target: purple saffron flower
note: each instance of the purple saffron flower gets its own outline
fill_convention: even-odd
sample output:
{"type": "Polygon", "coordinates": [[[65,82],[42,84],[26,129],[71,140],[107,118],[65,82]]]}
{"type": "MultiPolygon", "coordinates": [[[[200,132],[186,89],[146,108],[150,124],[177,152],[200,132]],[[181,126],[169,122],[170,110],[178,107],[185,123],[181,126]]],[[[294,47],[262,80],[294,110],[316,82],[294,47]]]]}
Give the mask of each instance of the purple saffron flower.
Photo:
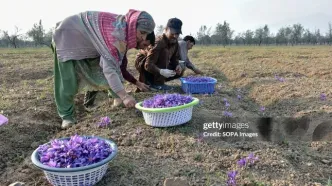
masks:
{"type": "Polygon", "coordinates": [[[227,185],[230,186],[236,186],[236,176],[238,172],[239,171],[229,171],[227,175],[228,175],[227,185]]]}
{"type": "Polygon", "coordinates": [[[107,126],[111,124],[111,121],[109,117],[107,116],[105,117],[103,117],[101,118],[99,123],[96,124],[100,127],[104,127],[107,126]]]}
{"type": "Polygon", "coordinates": [[[223,101],[226,102],[227,102],[227,98],[223,98],[223,101]]]}
{"type": "Polygon", "coordinates": [[[327,98],[325,93],[321,93],[320,98],[320,100],[325,101],[326,99],[327,98]]]}
{"type": "Polygon", "coordinates": [[[232,113],[227,111],[224,111],[224,116],[228,117],[232,117],[232,113]]]}
{"type": "Polygon", "coordinates": [[[275,74],[275,79],[276,79],[281,82],[284,82],[284,78],[280,77],[276,75],[275,74]]]}
{"type": "Polygon", "coordinates": [[[237,162],[240,167],[244,167],[245,166],[247,162],[245,158],[240,159],[238,162],[237,162]]]}
{"type": "Polygon", "coordinates": [[[7,124],[8,124],[8,118],[7,118],[4,116],[0,114],[0,126],[7,124]]]}
{"type": "Polygon", "coordinates": [[[250,162],[251,165],[255,163],[255,161],[259,160],[258,159],[258,157],[255,157],[253,153],[250,153],[247,158],[247,161],[250,162]]]}
{"type": "Polygon", "coordinates": [[[225,105],[226,107],[230,107],[230,106],[229,102],[226,102],[225,105]]]}
{"type": "Polygon", "coordinates": [[[265,111],[265,107],[263,106],[261,106],[260,109],[263,113],[265,111]]]}
{"type": "Polygon", "coordinates": [[[237,99],[240,100],[241,100],[242,96],[241,98],[241,95],[237,95],[237,99]]]}

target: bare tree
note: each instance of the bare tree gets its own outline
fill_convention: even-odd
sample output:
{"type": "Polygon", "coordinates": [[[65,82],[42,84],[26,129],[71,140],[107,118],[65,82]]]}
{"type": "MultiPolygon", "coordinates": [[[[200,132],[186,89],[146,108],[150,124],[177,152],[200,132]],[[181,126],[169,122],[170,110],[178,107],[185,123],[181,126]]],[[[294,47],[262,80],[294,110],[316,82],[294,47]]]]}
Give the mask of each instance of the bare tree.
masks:
{"type": "Polygon", "coordinates": [[[223,24],[218,23],[216,27],[216,35],[218,35],[220,37],[221,43],[224,47],[229,44],[231,44],[231,40],[234,32],[234,30],[231,30],[229,23],[228,24],[225,20],[223,24]]]}
{"type": "Polygon", "coordinates": [[[329,27],[327,36],[327,40],[329,44],[330,46],[332,42],[332,24],[330,21],[329,23],[329,27]]]}
{"type": "Polygon", "coordinates": [[[263,40],[266,45],[270,44],[269,43],[269,41],[270,31],[268,25],[266,24],[263,28],[263,40]]]}
{"type": "Polygon", "coordinates": [[[16,25],[15,28],[14,34],[11,34],[11,35],[7,32],[9,31],[2,31],[3,35],[3,39],[7,40],[9,44],[13,46],[14,48],[18,48],[18,44],[19,36],[20,38],[21,34],[19,34],[20,30],[16,25]]]}
{"type": "Polygon", "coordinates": [[[304,29],[302,25],[300,24],[294,24],[293,26],[292,35],[291,33],[292,44],[297,44],[299,43],[303,33],[304,29]]]}
{"type": "Polygon", "coordinates": [[[244,34],[244,38],[247,45],[249,45],[253,44],[253,42],[254,32],[250,30],[247,30],[244,34]]]}
{"type": "Polygon", "coordinates": [[[197,33],[197,40],[198,40],[200,44],[206,45],[211,43],[211,39],[209,35],[210,29],[208,29],[206,25],[202,25],[199,29],[199,31],[197,33]]]}
{"type": "Polygon", "coordinates": [[[42,20],[40,20],[38,24],[36,23],[34,24],[32,29],[27,32],[27,35],[34,41],[35,45],[36,46],[40,45],[44,45],[49,47],[51,48],[52,37],[53,33],[53,29],[50,29],[46,34],[42,24],[42,20]]]}
{"type": "Polygon", "coordinates": [[[257,30],[256,28],[255,34],[255,38],[257,42],[258,45],[260,46],[263,41],[264,33],[264,29],[262,28],[258,28],[257,30]]]}

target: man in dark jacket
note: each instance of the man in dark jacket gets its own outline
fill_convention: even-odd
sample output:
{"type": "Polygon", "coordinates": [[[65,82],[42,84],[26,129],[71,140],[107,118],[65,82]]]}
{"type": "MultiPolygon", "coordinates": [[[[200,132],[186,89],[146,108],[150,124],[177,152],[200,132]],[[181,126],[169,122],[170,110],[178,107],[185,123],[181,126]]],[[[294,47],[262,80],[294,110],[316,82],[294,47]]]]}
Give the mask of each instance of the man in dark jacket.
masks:
{"type": "Polygon", "coordinates": [[[168,22],[165,31],[162,35],[157,37],[155,44],[152,48],[152,46],[145,50],[142,50],[137,54],[135,62],[136,67],[140,74],[139,79],[140,82],[150,85],[150,89],[163,90],[170,90],[173,88],[164,84],[165,82],[181,77],[183,74],[183,70],[179,64],[180,55],[179,50],[178,38],[180,34],[182,34],[181,28],[182,26],[182,21],[176,18],[172,18],[168,20],[168,22]]]}

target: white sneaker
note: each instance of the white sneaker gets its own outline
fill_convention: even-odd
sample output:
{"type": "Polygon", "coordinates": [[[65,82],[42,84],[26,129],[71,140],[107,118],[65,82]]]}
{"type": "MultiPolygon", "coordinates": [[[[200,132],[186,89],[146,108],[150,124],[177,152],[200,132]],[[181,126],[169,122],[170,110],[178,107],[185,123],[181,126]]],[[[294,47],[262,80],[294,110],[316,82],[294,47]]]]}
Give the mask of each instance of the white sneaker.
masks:
{"type": "Polygon", "coordinates": [[[67,119],[64,119],[62,122],[62,124],[61,128],[63,129],[67,129],[71,127],[75,124],[75,121],[67,119]]]}

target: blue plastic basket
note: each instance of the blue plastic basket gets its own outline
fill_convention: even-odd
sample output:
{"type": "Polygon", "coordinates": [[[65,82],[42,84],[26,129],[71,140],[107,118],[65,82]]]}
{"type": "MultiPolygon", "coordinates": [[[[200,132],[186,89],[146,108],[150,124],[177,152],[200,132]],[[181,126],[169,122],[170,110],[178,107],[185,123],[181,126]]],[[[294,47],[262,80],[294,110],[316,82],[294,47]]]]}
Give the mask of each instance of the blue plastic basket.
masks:
{"type": "Polygon", "coordinates": [[[184,79],[186,78],[180,78],[182,90],[186,93],[197,94],[210,94],[214,93],[215,89],[215,84],[217,83],[217,79],[209,77],[214,81],[208,82],[189,82],[184,79]]]}

